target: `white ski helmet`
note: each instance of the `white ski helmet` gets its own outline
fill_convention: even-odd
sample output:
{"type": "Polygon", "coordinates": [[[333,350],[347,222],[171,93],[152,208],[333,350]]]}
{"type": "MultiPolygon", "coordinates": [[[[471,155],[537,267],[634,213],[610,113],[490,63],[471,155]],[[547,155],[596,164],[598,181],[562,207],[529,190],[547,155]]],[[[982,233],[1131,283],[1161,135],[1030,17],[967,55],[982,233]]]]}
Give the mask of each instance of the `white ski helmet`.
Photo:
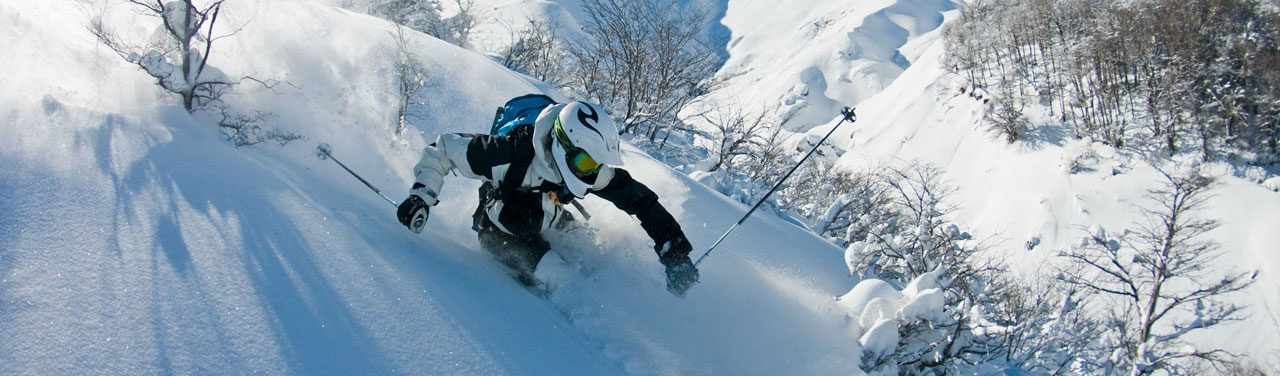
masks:
{"type": "Polygon", "coordinates": [[[587,191],[594,184],[600,165],[618,166],[622,164],[617,126],[606,112],[597,105],[581,101],[567,103],[560,111],[551,130],[552,139],[551,146],[552,155],[567,188],[575,197],[584,197],[587,191]]]}

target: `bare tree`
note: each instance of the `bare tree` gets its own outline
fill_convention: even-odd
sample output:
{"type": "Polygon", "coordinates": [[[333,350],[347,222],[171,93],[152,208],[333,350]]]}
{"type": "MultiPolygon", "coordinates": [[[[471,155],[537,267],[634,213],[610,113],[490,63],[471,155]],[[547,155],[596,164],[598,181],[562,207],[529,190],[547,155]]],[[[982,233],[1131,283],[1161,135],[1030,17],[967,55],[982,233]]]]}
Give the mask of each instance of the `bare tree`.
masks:
{"type": "Polygon", "coordinates": [[[713,172],[728,164],[734,164],[733,159],[747,157],[752,145],[760,143],[760,138],[772,123],[768,121],[766,113],[762,111],[751,113],[742,106],[735,104],[726,104],[697,115],[713,128],[714,134],[709,135],[712,143],[711,151],[715,159],[715,163],[709,168],[708,172],[713,172]]]}
{"type": "Polygon", "coordinates": [[[396,47],[393,65],[397,83],[397,115],[394,127],[396,138],[402,137],[410,125],[410,118],[414,116],[411,111],[414,106],[422,105],[416,98],[423,88],[427,86],[429,76],[426,70],[406,40],[403,26],[397,24],[394,35],[396,47]]]}
{"type": "Polygon", "coordinates": [[[215,1],[203,7],[199,7],[191,0],[165,2],[161,0],[127,0],[148,13],[159,18],[166,37],[163,41],[151,46],[139,47],[130,45],[102,22],[101,17],[95,18],[89,27],[98,40],[126,60],[136,65],[156,80],[160,87],[181,97],[184,108],[190,111],[217,98],[224,88],[234,83],[222,77],[214,78],[203,76],[215,40],[229,35],[214,37],[213,30],[224,0],[215,1]]]}
{"type": "Polygon", "coordinates": [[[1021,96],[1008,90],[1007,87],[1001,86],[1000,93],[995,98],[992,111],[986,113],[985,118],[991,123],[990,130],[1003,137],[1005,141],[1012,144],[1022,139],[1028,130],[1028,122],[1023,112],[1024,107],[1021,96]]]}
{"type": "Polygon", "coordinates": [[[429,35],[464,48],[469,46],[471,34],[484,20],[473,0],[453,0],[453,4],[457,9],[457,13],[447,18],[441,18],[443,8],[438,0],[373,0],[368,3],[368,12],[372,15],[429,35]]]}
{"type": "Polygon", "coordinates": [[[512,31],[512,43],[505,51],[502,61],[507,68],[526,74],[534,78],[552,85],[558,86],[565,80],[563,71],[566,63],[562,41],[556,36],[556,30],[560,28],[558,19],[544,20],[529,18],[523,28],[512,31]]]}
{"type": "Polygon", "coordinates": [[[697,97],[705,93],[714,69],[714,54],[699,39],[708,16],[708,10],[680,8],[689,4],[670,0],[654,1],[586,0],[582,7],[587,16],[583,23],[584,31],[592,39],[570,46],[575,70],[569,84],[577,90],[579,95],[602,103],[622,121],[621,133],[643,131],[649,141],[655,140],[658,132],[680,122],[676,115],[697,97]]]}
{"type": "Polygon", "coordinates": [[[1137,375],[1162,370],[1180,370],[1194,365],[1186,361],[1193,359],[1222,362],[1231,355],[1220,349],[1196,348],[1183,339],[1186,334],[1240,319],[1241,307],[1225,302],[1224,295],[1241,290],[1252,282],[1242,273],[1214,273],[1211,263],[1221,255],[1219,245],[1201,237],[1219,225],[1216,221],[1197,218],[1195,213],[1208,199],[1213,180],[1196,170],[1184,175],[1163,174],[1166,179],[1163,187],[1149,191],[1148,198],[1156,203],[1155,207],[1141,209],[1146,221],[1137,224],[1137,230],[1128,236],[1111,238],[1102,230],[1093,231],[1085,244],[1061,254],[1074,266],[1061,271],[1062,280],[1115,302],[1106,320],[1116,338],[1112,346],[1123,354],[1113,366],[1137,375]]]}
{"type": "Polygon", "coordinates": [[[282,82],[274,80],[264,80],[249,76],[236,79],[229,78],[208,64],[216,40],[235,36],[240,29],[216,37],[213,30],[225,0],[213,1],[202,7],[191,0],[168,1],[160,0],[128,0],[128,2],[161,21],[158,27],[164,37],[146,46],[133,45],[104,23],[101,16],[92,20],[89,28],[98,40],[128,62],[135,65],[155,80],[162,90],[180,96],[184,109],[191,113],[203,111],[214,116],[223,135],[238,147],[267,142],[276,142],[282,146],[292,141],[305,138],[299,134],[273,128],[265,131],[262,126],[270,114],[259,112],[243,113],[231,110],[222,98],[243,81],[251,81],[275,93],[275,87],[282,82]]]}
{"type": "Polygon", "coordinates": [[[470,48],[470,43],[471,35],[475,28],[484,22],[485,16],[481,14],[476,5],[474,0],[454,0],[454,4],[459,12],[445,20],[447,27],[447,31],[451,38],[451,42],[459,46],[466,48],[470,48]]]}

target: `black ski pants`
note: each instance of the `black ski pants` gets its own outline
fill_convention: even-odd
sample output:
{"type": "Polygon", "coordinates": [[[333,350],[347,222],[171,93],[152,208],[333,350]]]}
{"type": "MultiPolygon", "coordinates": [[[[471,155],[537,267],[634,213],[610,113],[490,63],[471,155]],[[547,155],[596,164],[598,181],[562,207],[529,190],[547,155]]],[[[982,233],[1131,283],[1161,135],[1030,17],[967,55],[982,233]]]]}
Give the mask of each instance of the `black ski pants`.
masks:
{"type": "Polygon", "coordinates": [[[486,216],[477,229],[479,241],[482,247],[493,255],[496,259],[514,272],[513,277],[523,284],[531,286],[537,283],[533,273],[539,261],[551,249],[550,245],[541,235],[519,236],[508,234],[500,230],[486,216]]]}

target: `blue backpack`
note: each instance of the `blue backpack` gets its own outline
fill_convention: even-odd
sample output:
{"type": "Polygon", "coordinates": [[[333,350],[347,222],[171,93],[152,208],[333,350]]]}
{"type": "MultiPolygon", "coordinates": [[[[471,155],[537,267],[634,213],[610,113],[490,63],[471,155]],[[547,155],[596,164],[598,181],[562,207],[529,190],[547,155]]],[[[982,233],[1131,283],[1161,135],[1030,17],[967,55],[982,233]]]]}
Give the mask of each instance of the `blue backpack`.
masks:
{"type": "Polygon", "coordinates": [[[509,100],[501,107],[497,109],[493,123],[490,130],[491,135],[507,135],[517,127],[522,125],[533,124],[542,110],[551,105],[556,104],[550,97],[542,94],[526,94],[509,100]]]}

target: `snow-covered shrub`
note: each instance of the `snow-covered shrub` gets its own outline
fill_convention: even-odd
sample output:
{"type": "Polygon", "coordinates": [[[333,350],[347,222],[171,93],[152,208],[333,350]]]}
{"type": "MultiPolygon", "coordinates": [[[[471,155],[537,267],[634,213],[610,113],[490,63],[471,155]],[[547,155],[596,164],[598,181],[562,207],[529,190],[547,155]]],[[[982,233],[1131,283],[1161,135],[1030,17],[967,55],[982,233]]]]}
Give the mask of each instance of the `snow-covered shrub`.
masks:
{"type": "Polygon", "coordinates": [[[1090,373],[1098,370],[1098,359],[1105,357],[1096,347],[1097,337],[1101,332],[1102,323],[1090,317],[1081,304],[1086,293],[1081,290],[1047,277],[1018,278],[1005,273],[991,280],[990,303],[985,306],[982,326],[978,335],[990,339],[993,344],[982,351],[972,353],[972,359],[989,364],[1000,364],[1032,372],[1052,375],[1090,373]]]}
{"type": "Polygon", "coordinates": [[[864,371],[874,375],[915,374],[961,374],[984,373],[979,367],[1022,370],[1030,373],[1055,375],[1097,372],[1104,369],[1098,359],[1107,357],[1096,346],[1102,323],[1090,318],[1080,306],[1082,293],[1053,280],[1024,281],[989,270],[978,275],[955,279],[952,272],[940,267],[933,271],[917,276],[899,290],[880,279],[865,279],[838,300],[849,314],[849,324],[862,347],[861,364],[864,371]]]}
{"type": "Polygon", "coordinates": [[[1267,179],[1262,182],[1263,187],[1270,190],[1280,192],[1280,176],[1274,177],[1267,179]]]}
{"type": "Polygon", "coordinates": [[[1090,144],[1084,144],[1078,151],[1074,151],[1068,159],[1064,161],[1064,165],[1065,169],[1068,174],[1075,174],[1094,170],[1094,166],[1100,161],[1100,156],[1093,149],[1090,144]]]}
{"type": "Polygon", "coordinates": [[[368,0],[365,4],[369,14],[462,47],[469,47],[472,32],[484,19],[473,0],[453,0],[452,8],[457,11],[448,17],[442,17],[444,10],[439,0],[368,0]]]}
{"type": "Polygon", "coordinates": [[[830,238],[834,238],[838,244],[846,245],[865,239],[876,225],[883,223],[892,216],[890,205],[893,199],[890,187],[886,182],[883,173],[873,171],[863,172],[851,172],[843,170],[835,170],[830,178],[829,191],[823,192],[834,197],[818,195],[812,211],[807,214],[814,224],[813,229],[817,232],[830,238]]]}
{"type": "Polygon", "coordinates": [[[1244,308],[1226,301],[1223,296],[1240,290],[1252,283],[1245,273],[1216,273],[1210,264],[1222,254],[1219,244],[1201,237],[1218,226],[1217,221],[1197,218],[1197,212],[1207,199],[1213,180],[1194,169],[1179,175],[1165,173],[1166,180],[1161,188],[1148,191],[1152,206],[1141,209],[1146,221],[1135,224],[1136,230],[1115,235],[1097,228],[1076,247],[1061,254],[1073,265],[1060,273],[1061,281],[1093,294],[1092,298],[1106,302],[1105,321],[1108,340],[1103,346],[1111,356],[1101,367],[1103,371],[1145,374],[1161,371],[1175,373],[1190,372],[1206,363],[1219,367],[1231,361],[1231,355],[1221,350],[1192,344],[1184,335],[1240,319],[1244,308]]]}
{"type": "Polygon", "coordinates": [[[970,241],[969,235],[943,218],[952,209],[944,200],[953,189],[946,185],[939,168],[919,163],[912,163],[904,167],[890,170],[883,175],[891,197],[885,218],[867,232],[865,238],[850,245],[846,258],[852,273],[864,278],[874,278],[902,288],[902,305],[896,307],[895,322],[899,342],[891,354],[864,354],[863,369],[872,373],[896,372],[917,374],[932,369],[943,370],[953,368],[965,351],[982,342],[973,338],[975,312],[971,312],[974,302],[984,301],[985,281],[992,269],[973,258],[978,246],[970,241]]]}
{"type": "Polygon", "coordinates": [[[1090,356],[1088,344],[1097,325],[1077,309],[1081,293],[1051,281],[1027,282],[1015,279],[1000,268],[976,256],[985,246],[976,242],[956,224],[948,222],[945,217],[954,208],[945,202],[951,190],[936,167],[918,163],[880,173],[890,198],[879,207],[882,215],[861,239],[849,245],[844,256],[851,273],[864,279],[840,300],[848,310],[864,349],[861,365],[870,374],[960,374],[977,371],[968,367],[979,363],[1052,374],[1070,373],[1090,356]],[[885,349],[886,340],[898,339],[892,350],[885,349]]]}
{"type": "Polygon", "coordinates": [[[876,278],[905,283],[920,275],[936,270],[939,266],[954,271],[960,271],[975,249],[970,241],[970,235],[959,230],[958,226],[947,221],[944,217],[955,209],[944,200],[955,190],[944,181],[942,170],[930,165],[913,162],[905,167],[890,169],[883,174],[891,199],[883,216],[867,233],[861,241],[867,244],[864,255],[859,261],[858,269],[851,271],[863,277],[876,278]]]}
{"type": "Polygon", "coordinates": [[[760,143],[768,128],[777,127],[769,118],[765,111],[749,111],[744,106],[736,104],[726,104],[709,109],[695,116],[709,126],[711,133],[707,135],[711,145],[708,149],[711,151],[714,162],[708,171],[713,172],[728,164],[736,164],[735,159],[749,159],[751,149],[760,143]]]}

